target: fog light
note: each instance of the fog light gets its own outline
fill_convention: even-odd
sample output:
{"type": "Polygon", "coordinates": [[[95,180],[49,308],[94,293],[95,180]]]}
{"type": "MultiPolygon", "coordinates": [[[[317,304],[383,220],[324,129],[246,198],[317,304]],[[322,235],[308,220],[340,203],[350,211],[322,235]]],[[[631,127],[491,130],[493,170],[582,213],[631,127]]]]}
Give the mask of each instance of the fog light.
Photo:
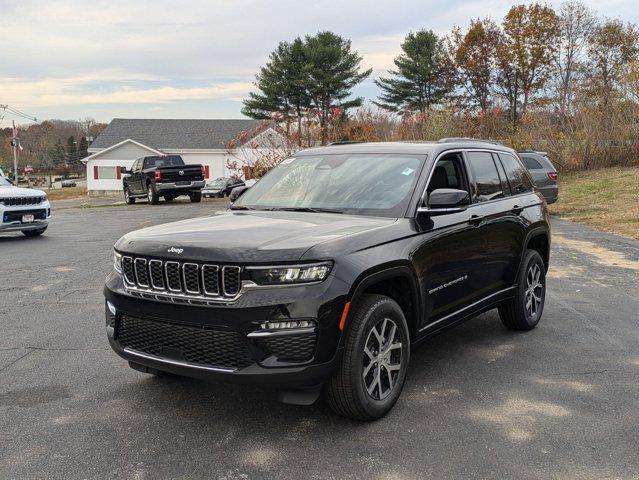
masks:
{"type": "Polygon", "coordinates": [[[279,330],[292,329],[313,327],[316,325],[314,321],[310,320],[302,320],[298,321],[281,321],[265,322],[260,325],[260,328],[266,330],[279,330]]]}

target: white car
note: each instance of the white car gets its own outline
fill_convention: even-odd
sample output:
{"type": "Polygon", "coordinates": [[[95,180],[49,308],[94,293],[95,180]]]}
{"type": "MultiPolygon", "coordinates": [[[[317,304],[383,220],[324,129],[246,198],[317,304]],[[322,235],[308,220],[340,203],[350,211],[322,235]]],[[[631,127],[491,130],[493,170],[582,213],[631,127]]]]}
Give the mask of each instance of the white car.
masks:
{"type": "Polygon", "coordinates": [[[51,213],[51,207],[46,195],[43,191],[16,187],[4,177],[0,177],[0,233],[15,231],[20,231],[25,235],[29,237],[41,235],[47,229],[51,213]]]}

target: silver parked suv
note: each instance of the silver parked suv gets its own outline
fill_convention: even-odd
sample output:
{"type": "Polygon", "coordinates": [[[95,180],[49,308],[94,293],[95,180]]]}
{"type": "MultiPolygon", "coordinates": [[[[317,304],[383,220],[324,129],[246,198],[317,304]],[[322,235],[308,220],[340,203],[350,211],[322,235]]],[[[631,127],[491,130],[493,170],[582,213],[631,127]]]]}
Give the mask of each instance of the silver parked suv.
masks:
{"type": "Polygon", "coordinates": [[[20,231],[25,235],[29,237],[41,235],[47,229],[51,213],[50,204],[44,191],[16,187],[4,177],[0,177],[0,233],[16,231],[20,231]]]}
{"type": "Polygon", "coordinates": [[[517,152],[531,174],[535,187],[540,191],[545,198],[548,204],[556,202],[558,197],[557,171],[545,152],[527,151],[517,152]]]}

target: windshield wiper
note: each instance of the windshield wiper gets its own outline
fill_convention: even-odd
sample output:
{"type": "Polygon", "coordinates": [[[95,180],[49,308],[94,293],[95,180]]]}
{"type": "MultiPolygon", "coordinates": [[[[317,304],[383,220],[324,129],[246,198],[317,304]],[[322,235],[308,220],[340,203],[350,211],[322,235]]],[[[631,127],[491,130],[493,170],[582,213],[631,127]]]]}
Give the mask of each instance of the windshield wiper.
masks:
{"type": "Polygon", "coordinates": [[[231,205],[229,208],[229,209],[234,210],[252,210],[252,208],[242,205],[231,205]]]}
{"type": "Polygon", "coordinates": [[[343,210],[327,208],[305,207],[278,207],[271,210],[278,211],[285,211],[302,212],[325,213],[331,213],[342,214],[343,210]]]}

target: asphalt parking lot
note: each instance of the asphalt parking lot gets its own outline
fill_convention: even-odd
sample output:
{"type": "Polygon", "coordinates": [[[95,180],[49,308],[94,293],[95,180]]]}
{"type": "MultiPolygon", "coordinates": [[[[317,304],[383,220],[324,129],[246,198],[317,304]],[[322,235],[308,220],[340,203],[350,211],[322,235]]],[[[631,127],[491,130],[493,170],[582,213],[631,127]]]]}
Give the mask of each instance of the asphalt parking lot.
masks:
{"type": "Polygon", "coordinates": [[[639,479],[639,242],[594,232],[580,225],[555,220],[547,302],[540,326],[529,333],[512,333],[503,328],[494,310],[413,350],[406,387],[395,409],[379,422],[363,424],[336,417],[321,403],[307,408],[278,404],[275,392],[247,386],[208,383],[184,378],[155,378],[132,370],[109,349],[104,330],[102,282],[112,262],[112,244],[127,231],[168,221],[213,214],[220,204],[207,202],[200,204],[145,205],[54,210],[53,223],[44,237],[31,239],[16,235],[0,236],[0,478],[124,478],[147,479],[167,478],[412,479],[476,478],[639,479]]]}

